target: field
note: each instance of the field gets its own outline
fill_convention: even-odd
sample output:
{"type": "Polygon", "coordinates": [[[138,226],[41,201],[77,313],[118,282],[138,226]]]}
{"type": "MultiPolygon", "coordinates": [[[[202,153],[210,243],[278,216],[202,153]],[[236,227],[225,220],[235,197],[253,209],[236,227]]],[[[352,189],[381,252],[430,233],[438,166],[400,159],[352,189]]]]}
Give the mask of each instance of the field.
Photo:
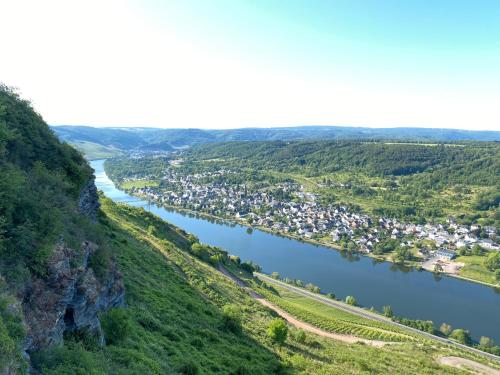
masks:
{"type": "Polygon", "coordinates": [[[125,190],[130,189],[134,187],[137,188],[152,187],[156,187],[159,185],[157,181],[149,180],[135,180],[131,181],[125,181],[121,183],[120,184],[120,188],[125,190]]]}
{"type": "Polygon", "coordinates": [[[490,284],[495,285],[499,285],[500,280],[496,279],[495,273],[490,270],[484,266],[484,262],[487,256],[471,255],[469,256],[461,256],[455,259],[456,262],[461,262],[465,264],[463,268],[459,272],[459,276],[468,278],[490,284]]]}
{"type": "Polygon", "coordinates": [[[123,155],[123,152],[111,146],[106,146],[95,143],[84,141],[80,141],[72,144],[77,149],[82,153],[83,153],[88,160],[92,160],[109,158],[123,155]]]}

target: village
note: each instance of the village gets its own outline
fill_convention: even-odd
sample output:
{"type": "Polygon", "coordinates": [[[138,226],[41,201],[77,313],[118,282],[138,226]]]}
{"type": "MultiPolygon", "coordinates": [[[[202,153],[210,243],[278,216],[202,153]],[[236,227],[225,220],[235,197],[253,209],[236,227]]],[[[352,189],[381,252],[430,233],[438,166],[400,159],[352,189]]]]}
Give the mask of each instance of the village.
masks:
{"type": "Polygon", "coordinates": [[[459,225],[450,217],[445,224],[423,224],[405,223],[395,219],[382,217],[374,219],[367,215],[350,211],[345,205],[323,205],[316,194],[305,192],[303,186],[293,182],[281,182],[258,189],[249,188],[245,183],[228,183],[228,177],[237,176],[237,172],[225,170],[184,175],[172,168],[165,170],[158,187],[150,187],[132,188],[129,192],[157,203],[203,213],[221,218],[233,220],[252,226],[258,227],[281,234],[314,241],[328,245],[335,245],[347,250],[370,254],[382,254],[383,245],[388,241],[399,248],[418,249],[415,255],[424,262],[424,267],[430,268],[440,264],[445,271],[453,272],[447,263],[457,256],[460,252],[475,246],[487,250],[500,250],[496,238],[496,228],[492,226],[459,225]]]}

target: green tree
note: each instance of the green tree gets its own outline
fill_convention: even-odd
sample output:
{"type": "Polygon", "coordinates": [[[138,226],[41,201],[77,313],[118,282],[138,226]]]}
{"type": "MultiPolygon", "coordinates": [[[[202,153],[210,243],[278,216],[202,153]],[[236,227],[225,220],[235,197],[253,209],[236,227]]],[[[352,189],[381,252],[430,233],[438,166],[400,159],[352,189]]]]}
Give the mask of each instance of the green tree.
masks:
{"type": "Polygon", "coordinates": [[[389,317],[389,318],[393,317],[394,314],[393,313],[392,307],[388,305],[389,306],[383,306],[383,312],[384,316],[389,317]]]}
{"type": "Polygon", "coordinates": [[[472,342],[472,340],[468,331],[463,329],[456,329],[451,332],[450,337],[451,338],[461,343],[466,345],[470,345],[472,342]]]}
{"type": "Polygon", "coordinates": [[[350,305],[355,306],[357,305],[357,303],[356,299],[352,296],[348,296],[345,298],[345,302],[350,305]]]}
{"type": "Polygon", "coordinates": [[[286,340],[288,332],[288,327],[286,323],[283,319],[277,318],[272,320],[269,326],[267,331],[268,335],[274,343],[279,344],[277,345],[282,345],[286,340]]]}
{"type": "Polygon", "coordinates": [[[278,280],[280,279],[280,275],[279,273],[275,271],[276,272],[272,272],[271,275],[272,278],[278,280]]]}
{"type": "Polygon", "coordinates": [[[452,331],[452,326],[446,323],[442,323],[440,327],[440,331],[443,335],[448,336],[449,336],[452,331]]]}
{"type": "Polygon", "coordinates": [[[485,267],[492,271],[496,271],[496,270],[500,269],[500,252],[494,251],[496,252],[491,252],[484,261],[484,263],[485,267]]]}
{"type": "Polygon", "coordinates": [[[479,343],[480,346],[482,347],[489,348],[494,346],[494,342],[491,338],[483,336],[481,336],[479,343]]]}

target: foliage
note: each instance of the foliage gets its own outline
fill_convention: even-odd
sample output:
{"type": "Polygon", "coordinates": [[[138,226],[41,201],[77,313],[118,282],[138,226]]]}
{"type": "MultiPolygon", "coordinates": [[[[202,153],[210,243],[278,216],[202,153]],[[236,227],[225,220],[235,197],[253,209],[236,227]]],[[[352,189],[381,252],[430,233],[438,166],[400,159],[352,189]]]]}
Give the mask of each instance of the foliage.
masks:
{"type": "Polygon", "coordinates": [[[487,257],[484,262],[485,265],[489,270],[494,271],[500,269],[500,252],[491,252],[487,257]]]}
{"type": "Polygon", "coordinates": [[[78,152],[71,147],[58,141],[41,117],[33,110],[29,102],[21,99],[13,90],[0,85],[0,173],[1,177],[0,182],[0,269],[10,283],[18,281],[20,268],[39,275],[45,274],[45,266],[57,237],[62,234],[65,224],[71,216],[75,215],[76,199],[81,188],[91,175],[91,169],[78,152]]]}
{"type": "Polygon", "coordinates": [[[449,337],[463,344],[467,345],[471,345],[472,341],[472,339],[468,331],[463,329],[456,329],[451,332],[451,333],[449,337]]]}
{"type": "Polygon", "coordinates": [[[267,333],[273,342],[279,345],[283,345],[286,340],[288,333],[288,327],[286,323],[283,319],[277,318],[275,318],[269,325],[267,333]]]}
{"type": "Polygon", "coordinates": [[[452,330],[452,326],[446,323],[442,323],[439,330],[443,335],[448,336],[451,334],[452,330]]]}
{"type": "Polygon", "coordinates": [[[355,306],[356,306],[357,302],[355,298],[352,296],[348,296],[345,298],[345,302],[350,305],[355,306]]]}
{"type": "Polygon", "coordinates": [[[222,316],[223,326],[228,330],[234,333],[238,333],[241,329],[241,312],[238,306],[234,305],[225,305],[222,310],[222,316]]]}
{"type": "Polygon", "coordinates": [[[125,309],[121,308],[110,309],[106,314],[104,314],[101,318],[102,327],[104,332],[107,343],[112,345],[124,341],[127,337],[131,328],[129,318],[125,309]]]}

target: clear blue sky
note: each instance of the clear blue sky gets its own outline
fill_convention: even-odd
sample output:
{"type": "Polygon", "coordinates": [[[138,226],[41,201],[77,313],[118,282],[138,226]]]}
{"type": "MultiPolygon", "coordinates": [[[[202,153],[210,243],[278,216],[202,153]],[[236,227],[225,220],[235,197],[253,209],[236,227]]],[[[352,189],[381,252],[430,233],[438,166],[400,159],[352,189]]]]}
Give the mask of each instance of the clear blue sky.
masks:
{"type": "MultiPolygon", "coordinates": [[[[26,63],[20,64],[0,62],[0,68],[7,76],[0,79],[17,86],[27,93],[52,123],[89,123],[95,125],[130,125],[220,127],[297,125],[308,124],[450,127],[500,130],[500,45],[500,1],[420,0],[339,1],[307,0],[259,0],[99,1],[75,2],[71,5],[49,0],[36,14],[44,21],[23,22],[27,36],[18,42],[42,44],[37,49],[47,60],[47,69],[54,70],[49,88],[47,78],[36,77],[40,70],[26,63]],[[76,70],[85,73],[79,78],[70,74],[76,70]],[[73,70],[63,66],[61,60],[72,64],[73,70]],[[66,77],[56,78],[62,67],[66,77]],[[68,101],[72,94],[79,104],[68,101]],[[58,104],[68,100],[64,110],[58,104]],[[47,22],[55,25],[47,31],[47,22]],[[102,88],[96,95],[95,86],[102,88]]],[[[2,5],[0,10],[14,24],[26,5],[2,5]]]]}

